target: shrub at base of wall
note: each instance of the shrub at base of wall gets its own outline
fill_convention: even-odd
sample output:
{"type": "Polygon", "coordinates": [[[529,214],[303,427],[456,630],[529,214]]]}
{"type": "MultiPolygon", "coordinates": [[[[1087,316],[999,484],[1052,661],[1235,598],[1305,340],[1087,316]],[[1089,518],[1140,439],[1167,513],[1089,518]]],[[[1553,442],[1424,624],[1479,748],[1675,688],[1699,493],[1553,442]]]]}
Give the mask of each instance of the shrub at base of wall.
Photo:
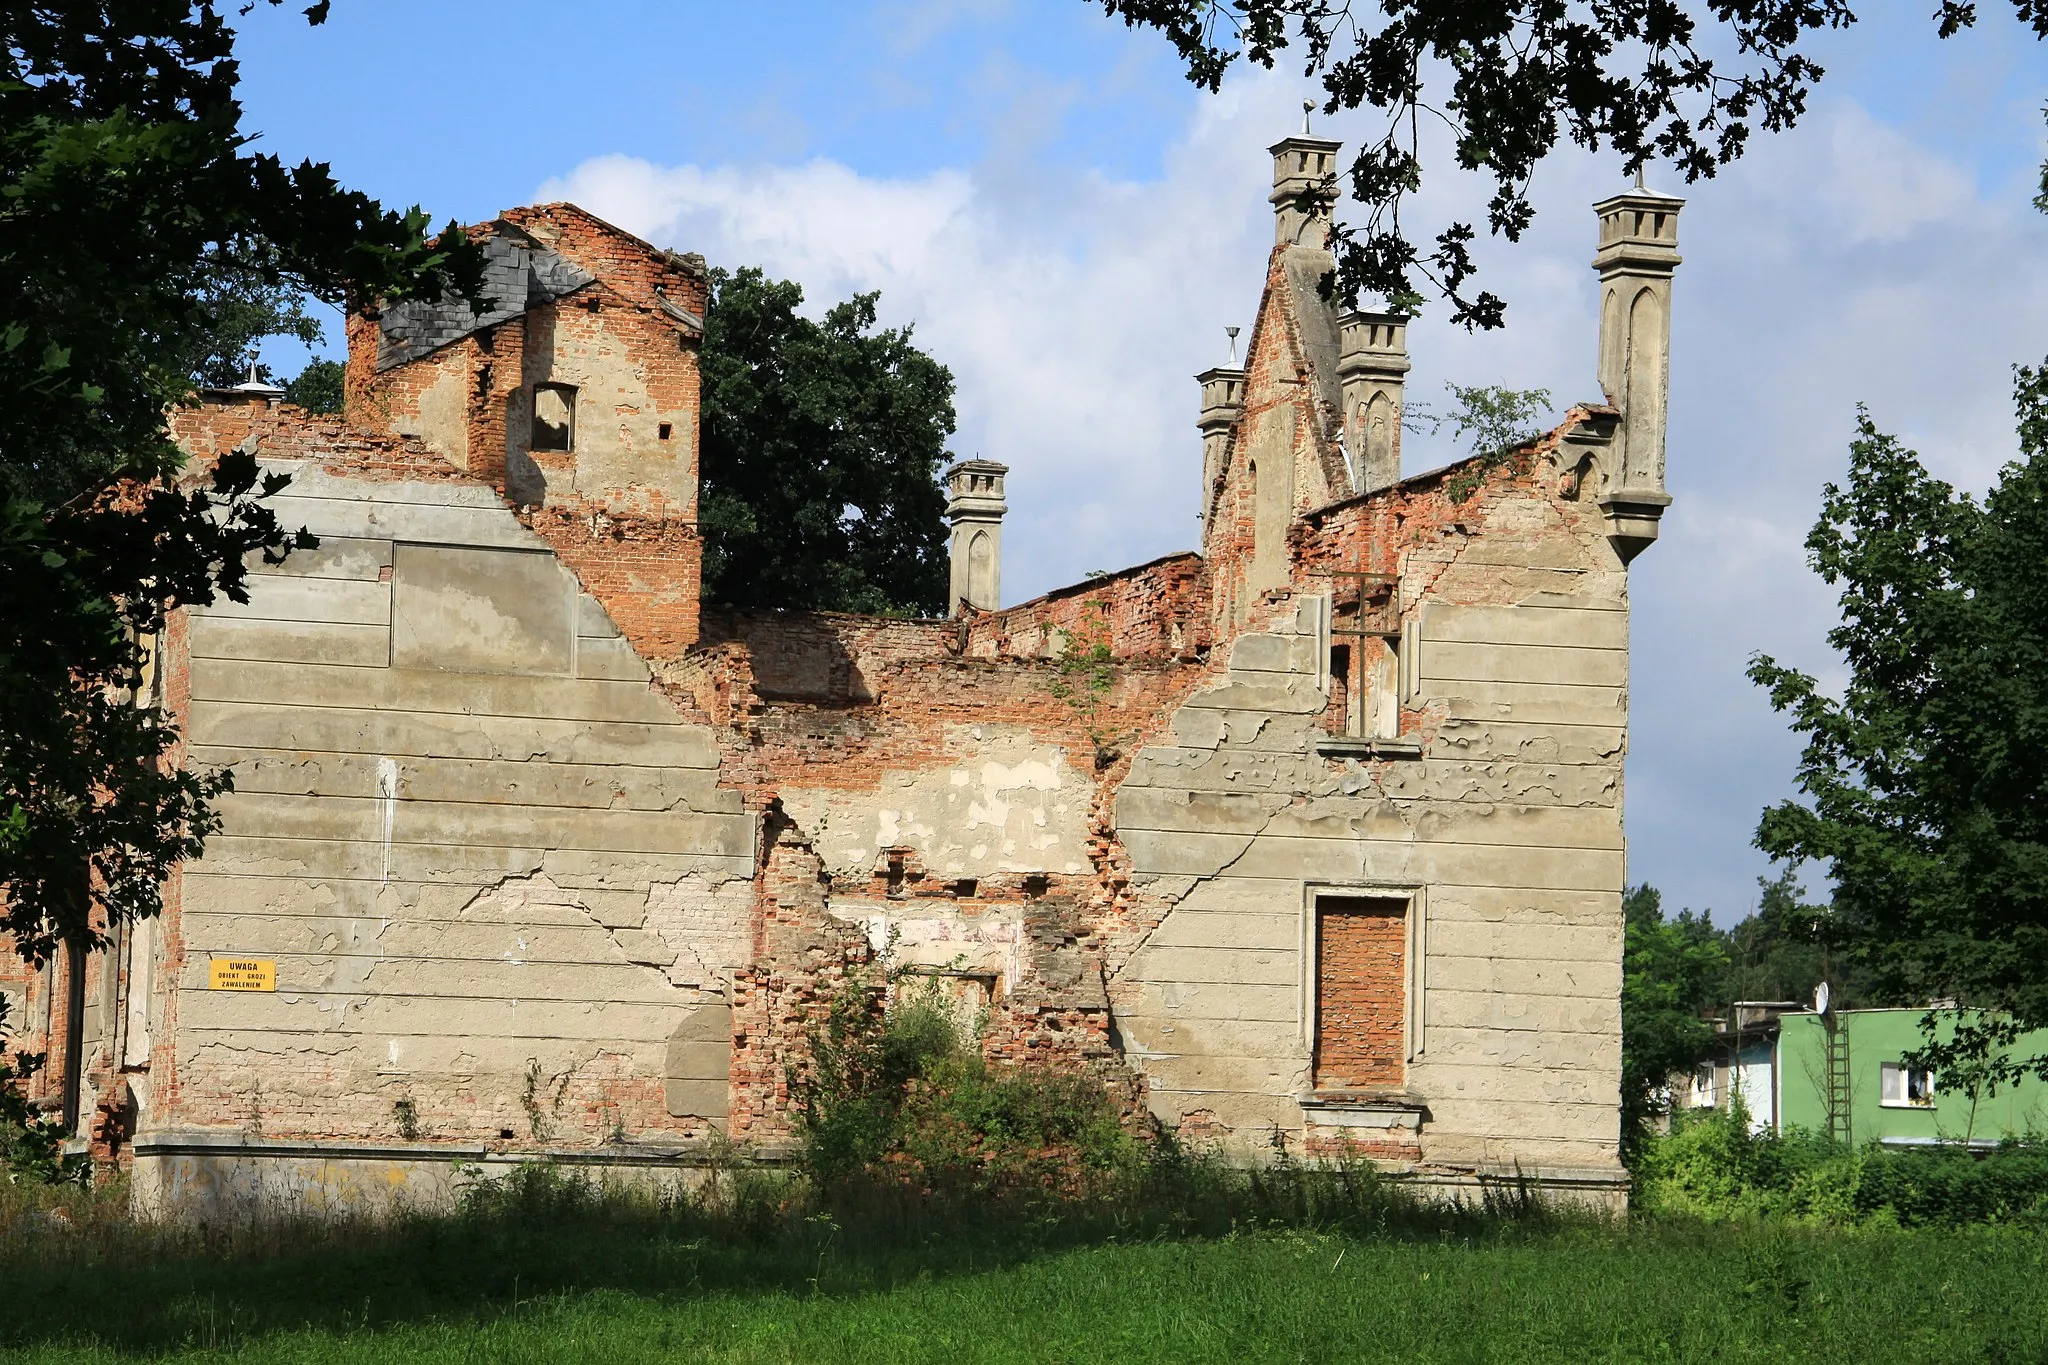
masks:
{"type": "Polygon", "coordinates": [[[1803,1131],[1750,1133],[1747,1115],[1717,1111],[1677,1116],[1672,1134],[1648,1142],[1638,1169],[1634,1203],[1649,1213],[1710,1219],[1772,1218],[1831,1225],[1955,1225],[1988,1223],[2048,1228],[2048,1138],[2011,1139],[1990,1150],[1973,1150],[1960,1144],[1919,1150],[1888,1150],[1876,1144],[1854,1149],[1820,1134],[1803,1131]]]}

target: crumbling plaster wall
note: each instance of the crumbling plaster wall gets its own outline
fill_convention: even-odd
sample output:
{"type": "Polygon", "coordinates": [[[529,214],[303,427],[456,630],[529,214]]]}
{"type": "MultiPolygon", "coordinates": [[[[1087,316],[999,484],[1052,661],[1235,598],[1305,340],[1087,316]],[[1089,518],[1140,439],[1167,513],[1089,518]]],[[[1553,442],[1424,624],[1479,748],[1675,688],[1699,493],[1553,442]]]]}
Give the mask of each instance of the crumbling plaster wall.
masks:
{"type": "MultiPolygon", "coordinates": [[[[1062,901],[1067,943],[1103,988],[1120,1042],[1163,1122],[1252,1149],[1277,1129],[1314,1150],[1332,1132],[1299,1102],[1310,1093],[1313,963],[1306,937],[1316,889],[1416,893],[1424,926],[1400,1043],[1422,1131],[1376,1153],[1464,1169],[1513,1165],[1612,1177],[1617,1132],[1620,808],[1626,665],[1625,577],[1593,510],[1564,496],[1551,446],[1452,493],[1452,470],[1292,518],[1286,577],[1224,656],[1160,657],[1194,634],[1165,624],[1199,618],[1206,581],[1169,561],[960,626],[785,613],[710,616],[705,648],[663,675],[719,721],[726,780],[777,811],[801,841],[816,923],[856,929],[871,947],[893,926],[903,962],[955,960],[1017,989],[1037,957],[1024,943],[1027,882],[1062,901]],[[1345,727],[1329,674],[1332,566],[1399,575],[1397,608],[1421,654],[1400,723],[1418,757],[1319,755],[1316,744],[1345,727]],[[1111,647],[1118,713],[1091,726],[1055,695],[1061,651],[1097,631],[1111,647]],[[1105,728],[1124,742],[1106,755],[1091,752],[1105,728]]],[[[784,1006],[800,991],[792,973],[773,971],[784,1006]]]]}
{"type": "Polygon", "coordinates": [[[508,409],[505,427],[508,472],[530,470],[511,490],[515,504],[589,504],[619,513],[664,516],[686,523],[695,519],[697,479],[695,460],[698,401],[696,368],[673,323],[652,319],[600,283],[528,312],[521,392],[508,409]],[[531,394],[536,383],[565,383],[577,389],[572,452],[533,451],[531,447],[531,394]]]}
{"type": "Polygon", "coordinates": [[[459,469],[503,488],[514,505],[550,505],[692,522],[696,504],[695,431],[699,403],[694,334],[635,306],[601,281],[381,373],[374,373],[378,324],[368,315],[351,319],[349,420],[372,430],[415,438],[459,469]],[[532,449],[533,388],[542,383],[568,384],[576,390],[573,438],[569,452],[532,449]]]}
{"type": "MultiPolygon", "coordinates": [[[[988,977],[995,991],[985,1049],[997,1059],[1054,1058],[1070,1064],[1112,1065],[1113,1050],[1103,975],[1107,935],[1132,912],[1122,854],[1107,823],[1109,798],[1136,745],[1157,732],[1205,670],[1197,659],[1125,658],[1102,696],[1061,693],[1067,674],[1043,648],[1042,616],[1024,624],[1033,652],[1010,654],[990,623],[892,621],[830,614],[707,611],[701,648],[659,669],[671,692],[714,721],[722,748],[721,779],[767,817],[762,899],[763,937],[735,1004],[734,1134],[759,1141],[787,1136],[788,1068],[802,1065],[803,1033],[843,976],[846,961],[893,948],[896,964],[988,977]]],[[[1152,582],[1139,594],[1160,611],[1133,611],[1106,585],[1101,617],[1132,620],[1150,641],[1185,602],[1152,582]]]]}
{"type": "Polygon", "coordinates": [[[780,791],[783,808],[811,835],[829,873],[866,880],[891,848],[914,848],[927,875],[949,880],[1040,872],[1077,876],[1088,872],[1089,815],[1096,788],[1093,773],[1076,770],[1062,744],[1042,740],[1026,726],[993,722],[944,724],[940,740],[948,761],[930,767],[884,767],[872,788],[787,786],[780,791]]]}
{"type": "Polygon", "coordinates": [[[322,545],[252,579],[251,601],[191,612],[189,738],[193,763],[235,765],[237,791],[220,802],[223,829],[181,876],[169,1044],[147,1124],[326,1138],[464,1140],[571,1143],[699,1134],[724,1117],[692,1083],[692,1016],[728,1008],[730,977],[752,950],[754,823],[716,782],[717,749],[705,727],[683,723],[604,610],[490,489],[459,478],[375,477],[300,463],[278,514],[319,534],[322,545]],[[209,991],[206,964],[215,955],[275,960],[276,992],[209,991]]]}
{"type": "Polygon", "coordinates": [[[377,310],[371,309],[350,313],[346,326],[349,355],[345,366],[344,415],[356,429],[414,439],[459,471],[484,474],[472,464],[471,427],[488,394],[479,394],[479,376],[495,350],[495,336],[461,338],[430,355],[379,374],[376,368],[380,338],[377,310]]]}
{"type": "Polygon", "coordinates": [[[1328,255],[1291,246],[1275,252],[1205,559],[1176,555],[1013,608],[946,622],[699,609],[692,463],[641,443],[652,418],[675,413],[677,451],[696,446],[690,285],[660,254],[565,209],[523,223],[606,281],[394,371],[394,391],[432,390],[436,365],[464,367],[467,450],[502,449],[506,465],[460,473],[418,442],[207,411],[213,449],[255,435],[266,454],[306,461],[281,513],[326,537],[324,549],[262,576],[253,602],[191,617],[192,755],[244,773],[223,832],[173,889],[152,1122],[388,1140],[400,1100],[430,1140],[598,1143],[617,1136],[702,1136],[715,1109],[740,1140],[788,1138],[791,1080],[827,999],[893,938],[901,960],[994,979],[989,1054],[1136,1068],[1162,1121],[1251,1149],[1275,1130],[1310,1151],[1341,1142],[1434,1166],[1614,1172],[1627,585],[1619,562],[1546,445],[1497,469],[1443,472],[1351,498],[1335,424],[1335,325],[1312,287],[1328,255]],[[1419,1132],[1339,1131],[1311,1090],[1314,895],[1321,890],[1414,897],[1399,1051],[1419,1132]],[[1346,712],[1331,674],[1334,568],[1393,575],[1410,648],[1396,713],[1412,758],[1327,744],[1346,712]],[[541,504],[505,509],[523,440],[517,397],[544,378],[579,384],[579,451],[544,467],[541,504]],[[231,995],[203,988],[210,954],[275,955],[280,991],[231,995]],[[1079,657],[1106,644],[1101,690],[1079,657]]]}
{"type": "Polygon", "coordinates": [[[1234,643],[1223,685],[1197,691],[1174,717],[1172,742],[1141,750],[1117,797],[1115,819],[1137,891],[1174,905],[1109,985],[1118,1024],[1162,1120],[1245,1138],[1271,1128],[1316,1140],[1315,1114],[1303,1115],[1313,1037],[1312,897],[1317,891],[1414,895],[1418,951],[1409,978],[1407,1097],[1426,1112],[1414,1158],[1437,1165],[1610,1173],[1616,1164],[1622,878],[1621,768],[1626,711],[1626,579],[1595,510],[1556,495],[1557,468],[1546,452],[1461,502],[1433,475],[1310,516],[1294,535],[1297,593],[1234,643]],[[1391,759],[1315,752],[1342,717],[1328,715],[1329,581],[1311,576],[1326,565],[1395,573],[1419,677],[1401,720],[1420,757],[1391,759]]]}
{"type": "Polygon", "coordinates": [[[1206,657],[1212,639],[1207,564],[1198,554],[1182,553],[1084,581],[1006,609],[976,613],[965,619],[966,642],[960,652],[983,659],[1054,657],[1104,644],[1120,659],[1144,658],[1195,661],[1206,657]]]}

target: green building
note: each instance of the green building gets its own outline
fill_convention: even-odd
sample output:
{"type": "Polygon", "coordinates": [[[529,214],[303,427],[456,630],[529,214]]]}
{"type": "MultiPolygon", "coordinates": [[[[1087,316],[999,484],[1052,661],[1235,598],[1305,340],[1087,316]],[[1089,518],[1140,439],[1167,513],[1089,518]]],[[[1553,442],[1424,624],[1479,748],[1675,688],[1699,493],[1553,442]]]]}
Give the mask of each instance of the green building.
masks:
{"type": "MultiPolygon", "coordinates": [[[[1826,1015],[1786,1002],[1739,1003],[1719,1056],[1696,1074],[1680,1102],[1696,1107],[1723,1107],[1739,1094],[1757,1129],[1828,1131],[1856,1146],[1875,1140],[1900,1147],[1952,1141],[1990,1147],[2005,1137],[2048,1134],[2048,1084],[2032,1077],[1993,1093],[1943,1083],[1942,1076],[1908,1066],[1904,1058],[1922,1044],[1921,1008],[1836,1010],[1826,1015]]],[[[2024,1056],[2048,1052],[2048,1030],[2022,1036],[2017,1050],[2024,1056]]]]}

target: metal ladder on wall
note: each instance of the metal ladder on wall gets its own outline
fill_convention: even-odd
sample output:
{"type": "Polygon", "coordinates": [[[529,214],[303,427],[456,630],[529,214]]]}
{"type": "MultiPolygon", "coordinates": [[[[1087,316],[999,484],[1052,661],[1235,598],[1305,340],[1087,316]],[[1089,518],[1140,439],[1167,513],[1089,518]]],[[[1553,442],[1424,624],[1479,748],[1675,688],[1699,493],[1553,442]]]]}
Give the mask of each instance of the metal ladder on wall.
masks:
{"type": "Polygon", "coordinates": [[[1825,1032],[1824,1055],[1826,1117],[1829,1135],[1845,1146],[1852,1145],[1850,1098],[1850,1062],[1847,1030],[1834,1012],[1827,1012],[1821,1016],[1825,1032]]]}

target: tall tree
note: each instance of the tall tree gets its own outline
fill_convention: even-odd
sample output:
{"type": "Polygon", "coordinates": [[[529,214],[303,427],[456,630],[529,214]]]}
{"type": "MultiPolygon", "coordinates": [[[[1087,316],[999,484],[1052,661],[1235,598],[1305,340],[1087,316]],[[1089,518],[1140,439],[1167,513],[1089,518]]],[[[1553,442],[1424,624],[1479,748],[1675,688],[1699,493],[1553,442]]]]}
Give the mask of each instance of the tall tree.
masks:
{"type": "MultiPolygon", "coordinates": [[[[256,342],[283,335],[311,348],[325,337],[321,322],[307,310],[307,295],[281,275],[273,282],[263,267],[277,264],[268,259],[258,266],[235,264],[211,267],[197,291],[203,322],[190,339],[195,352],[187,361],[194,382],[203,387],[230,387],[250,379],[256,342]]],[[[255,364],[255,377],[267,383],[273,378],[266,365],[255,364]]]]}
{"type": "MultiPolygon", "coordinates": [[[[1472,223],[1449,221],[1425,246],[1402,219],[1403,205],[1423,184],[1423,127],[1446,129],[1456,166],[1491,177],[1488,229],[1513,242],[1535,217],[1529,193],[1536,169],[1565,139],[1591,150],[1611,149],[1630,176],[1655,160],[1670,162],[1688,184],[1741,157],[1754,130],[1787,130],[1803,114],[1809,90],[1825,73],[1801,47],[1815,31],[1844,28],[1856,18],[1847,0],[1358,0],[1088,0],[1132,26],[1157,28],[1173,42],[1192,82],[1213,92],[1238,56],[1270,69],[1279,53],[1294,45],[1306,75],[1321,77],[1324,113],[1367,108],[1379,117],[1349,168],[1350,189],[1366,216],[1337,232],[1338,290],[1346,299],[1377,293],[1405,312],[1419,308],[1425,288],[1451,302],[1454,320],[1473,329],[1501,326],[1505,304],[1492,293],[1473,290],[1472,223]]],[[[1975,24],[1977,7],[1966,0],[1940,0],[1934,18],[1941,38],[1975,24]]],[[[2016,13],[2039,36],[2048,37],[2048,3],[2013,0],[2016,13]]]]}
{"type": "Polygon", "coordinates": [[[863,294],[829,309],[820,323],[801,315],[801,288],[748,267],[732,273],[714,269],[701,360],[703,395],[700,516],[705,542],[704,592],[707,600],[746,606],[787,606],[859,612],[942,612],[948,607],[943,497],[936,479],[955,425],[952,374],[913,344],[910,328],[876,330],[876,293],[863,294]]]}
{"type": "Polygon", "coordinates": [[[208,803],[230,780],[167,765],[176,726],[147,686],[150,644],[175,606],[244,597],[245,556],[273,558],[306,541],[280,525],[261,499],[283,485],[244,456],[225,458],[210,476],[184,482],[165,416],[223,356],[249,340],[223,299],[248,304],[301,289],[339,300],[350,287],[388,298],[456,292],[481,302],[481,252],[456,231],[431,238],[422,212],[396,213],[338,185],[323,164],[291,166],[251,151],[241,126],[232,33],[212,0],[78,0],[0,4],[0,387],[10,404],[0,435],[0,795],[0,930],[31,960],[47,958],[58,943],[92,944],[104,924],[157,911],[161,879],[213,826],[208,803]]]}
{"type": "Polygon", "coordinates": [[[1867,971],[1831,937],[1827,908],[1805,904],[1793,870],[1788,868],[1775,878],[1758,878],[1760,896],[1756,910],[1727,930],[1726,941],[1729,963],[1725,976],[1715,985],[1714,1004],[1722,1009],[1737,1001],[1810,1001],[1819,982],[1828,981],[1836,1008],[1855,1008],[1883,1002],[1884,997],[1874,990],[1867,971]]]}
{"type": "Polygon", "coordinates": [[[1847,665],[1848,684],[1834,697],[1811,676],[1759,655],[1749,672],[1806,740],[1796,779],[1805,801],[1784,801],[1763,814],[1756,843],[1776,858],[1826,863],[1836,887],[1821,927],[1871,968],[1875,988],[1888,997],[1919,1002],[1952,998],[1968,1010],[1951,1040],[1929,1040],[1924,1056],[1936,1067],[1972,1065],[1993,1078],[2048,1073],[2048,1055],[2019,1056],[2008,1051],[2024,1031],[2048,1026],[2048,369],[2015,370],[2020,458],[2005,467],[1982,503],[1930,476],[1917,457],[1861,414],[1846,485],[1825,487],[1821,517],[1806,541],[1813,567],[1840,592],[1841,622],[1826,638],[1847,665]]]}
{"type": "Polygon", "coordinates": [[[1725,940],[1706,915],[1685,910],[1670,920],[1664,916],[1659,890],[1646,884],[1630,888],[1624,894],[1624,952],[1621,1003],[1622,1026],[1621,1137],[1623,1159],[1631,1164],[1654,1119],[1664,1112],[1669,1099],[1664,1090],[1672,1076],[1688,1073],[1709,1054],[1715,1034],[1708,1016],[1716,985],[1729,966],[1725,940]]]}
{"type": "Polygon", "coordinates": [[[316,358],[309,361],[296,376],[285,384],[285,400],[315,414],[337,414],[342,410],[344,366],[339,362],[323,358],[316,358]]]}

